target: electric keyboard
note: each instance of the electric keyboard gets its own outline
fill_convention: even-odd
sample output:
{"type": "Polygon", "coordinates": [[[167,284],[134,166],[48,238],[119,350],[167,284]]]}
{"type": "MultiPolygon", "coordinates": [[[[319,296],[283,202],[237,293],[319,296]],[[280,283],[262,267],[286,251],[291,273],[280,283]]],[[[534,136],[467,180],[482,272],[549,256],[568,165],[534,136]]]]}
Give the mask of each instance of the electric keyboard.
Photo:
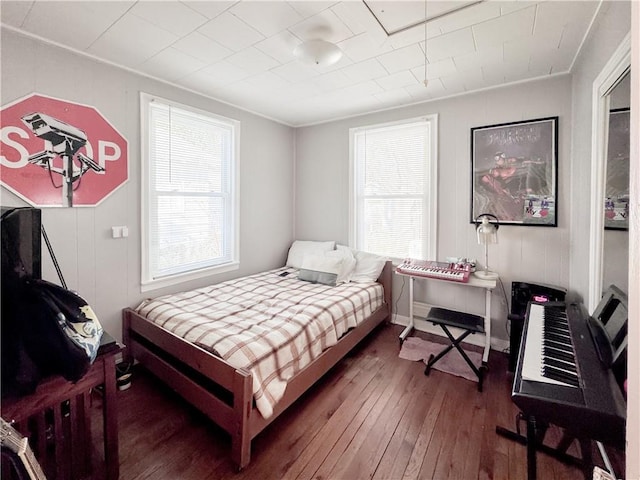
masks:
{"type": "Polygon", "coordinates": [[[470,266],[466,264],[407,259],[396,268],[396,272],[408,275],[427,277],[465,283],[468,282],[470,274],[470,266]]]}
{"type": "Polygon", "coordinates": [[[596,340],[596,336],[604,335],[605,328],[591,328],[595,321],[587,314],[582,304],[554,302],[543,304],[531,302],[527,309],[519,358],[513,384],[512,399],[527,417],[531,417],[560,426],[576,438],[592,439],[624,448],[626,409],[626,403],[619,384],[610,365],[601,360],[596,345],[605,343],[602,339],[596,340]]]}

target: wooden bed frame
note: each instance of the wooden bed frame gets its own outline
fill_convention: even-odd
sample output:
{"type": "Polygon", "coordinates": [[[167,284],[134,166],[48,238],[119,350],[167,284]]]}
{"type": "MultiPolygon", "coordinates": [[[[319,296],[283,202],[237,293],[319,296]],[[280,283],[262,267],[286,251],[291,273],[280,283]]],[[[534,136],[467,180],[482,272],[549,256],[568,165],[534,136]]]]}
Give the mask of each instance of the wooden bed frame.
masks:
{"type": "Polygon", "coordinates": [[[392,264],[388,260],[378,280],[384,286],[384,304],[358,326],[343,336],[337,344],[323,352],[319,357],[293,377],[288,383],[284,396],[275,407],[273,415],[268,419],[263,418],[254,405],[252,390],[252,376],[247,370],[235,368],[222,359],[149,322],[129,308],[123,309],[123,341],[125,345],[125,361],[136,360],[173,389],[231,435],[232,439],[231,458],[242,469],[250,463],[251,440],[255,437],[363,339],[379,324],[390,319],[392,299],[392,264]]]}

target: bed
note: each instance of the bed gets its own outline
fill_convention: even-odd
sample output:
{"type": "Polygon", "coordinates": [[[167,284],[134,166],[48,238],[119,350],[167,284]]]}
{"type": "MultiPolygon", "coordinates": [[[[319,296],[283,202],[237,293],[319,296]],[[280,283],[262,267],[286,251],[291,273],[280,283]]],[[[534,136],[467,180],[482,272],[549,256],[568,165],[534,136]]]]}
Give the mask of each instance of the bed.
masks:
{"type": "Polygon", "coordinates": [[[349,352],[377,326],[390,318],[392,269],[391,262],[385,261],[376,282],[362,283],[347,282],[333,286],[300,280],[302,270],[288,266],[195,290],[143,302],[139,307],[123,309],[123,339],[126,348],[125,361],[135,360],[167,384],[231,435],[231,457],[241,470],[250,463],[251,440],[349,352]],[[248,339],[242,335],[261,328],[267,341],[257,351],[247,350],[248,339]],[[203,319],[220,321],[234,333],[212,326],[203,319]],[[272,319],[284,316],[283,322],[275,326],[271,324],[272,319]],[[321,319],[320,326],[310,327],[307,321],[321,319]],[[329,317],[336,323],[332,328],[325,320],[329,317]],[[248,326],[253,318],[258,326],[248,326]],[[290,350],[298,354],[298,359],[293,358],[290,350]],[[210,309],[211,302],[221,308],[210,309]],[[234,344],[229,338],[241,338],[234,344]],[[286,295],[285,291],[293,292],[294,296],[286,295]],[[353,314],[346,312],[350,308],[354,309],[353,314]],[[303,347],[298,341],[307,341],[303,347]]]}

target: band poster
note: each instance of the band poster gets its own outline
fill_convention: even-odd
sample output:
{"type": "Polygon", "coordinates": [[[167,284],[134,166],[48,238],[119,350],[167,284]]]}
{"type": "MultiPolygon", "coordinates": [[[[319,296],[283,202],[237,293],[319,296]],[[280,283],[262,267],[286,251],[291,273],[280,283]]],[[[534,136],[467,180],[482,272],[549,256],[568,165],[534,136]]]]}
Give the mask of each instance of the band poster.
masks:
{"type": "Polygon", "coordinates": [[[557,226],[557,159],[558,116],[482,127],[471,128],[472,186],[472,200],[471,223],[481,214],[488,213],[495,215],[502,224],[549,226],[557,226]]]}

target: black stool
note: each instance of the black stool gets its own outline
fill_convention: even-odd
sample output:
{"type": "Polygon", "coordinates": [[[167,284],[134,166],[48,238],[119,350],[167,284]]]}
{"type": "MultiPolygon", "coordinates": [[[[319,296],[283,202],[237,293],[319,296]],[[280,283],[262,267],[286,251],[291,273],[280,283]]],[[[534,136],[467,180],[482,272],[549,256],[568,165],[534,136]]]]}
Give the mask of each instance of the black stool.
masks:
{"type": "Polygon", "coordinates": [[[484,363],[480,368],[476,367],[459,344],[470,334],[480,333],[484,333],[484,318],[479,316],[450,310],[442,308],[431,308],[426,320],[441,327],[451,342],[446,348],[436,355],[430,355],[425,370],[425,375],[429,375],[432,366],[452,349],[456,348],[473,371],[478,378],[478,391],[482,392],[484,373],[487,369],[484,363]],[[447,327],[456,327],[465,331],[456,339],[447,327]]]}

